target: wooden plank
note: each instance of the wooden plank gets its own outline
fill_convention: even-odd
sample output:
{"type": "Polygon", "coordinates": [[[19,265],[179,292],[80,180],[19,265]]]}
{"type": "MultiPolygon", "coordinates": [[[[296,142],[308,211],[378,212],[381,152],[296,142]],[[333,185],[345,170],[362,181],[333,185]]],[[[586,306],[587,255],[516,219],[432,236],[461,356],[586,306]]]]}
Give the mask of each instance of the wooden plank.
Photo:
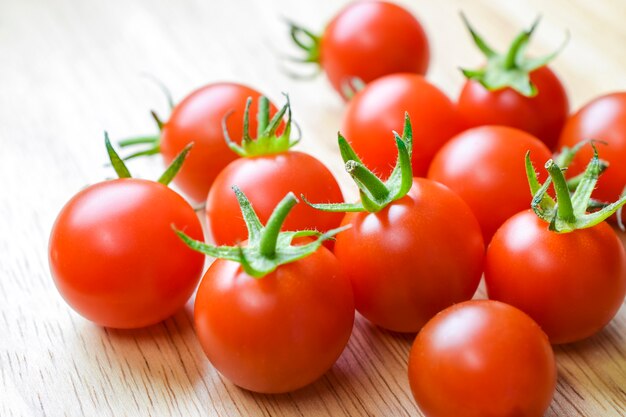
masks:
{"type": "MultiPolygon", "coordinates": [[[[0,2],[0,178],[4,179],[0,204],[0,416],[132,416],[257,415],[264,416],[419,415],[406,379],[406,359],[413,337],[381,331],[358,316],[352,339],[339,361],[322,379],[301,391],[277,396],[256,395],[240,389],[223,379],[208,363],[195,337],[191,319],[191,304],[166,322],[138,331],[106,330],[91,324],[70,310],[55,290],[47,265],[47,239],[55,216],[65,202],[82,187],[113,174],[106,167],[101,133],[106,128],[114,138],[154,131],[148,112],[151,107],[166,115],[166,104],[159,92],[139,75],[147,71],[165,82],[179,99],[193,89],[211,81],[232,80],[256,86],[278,101],[282,91],[290,91],[295,115],[305,135],[301,147],[324,161],[338,177],[348,198],[356,196],[337,156],[336,135],[344,105],[322,76],[309,83],[297,82],[281,73],[276,55],[291,52],[280,17],[285,15],[317,30],[345,1],[290,2],[286,0],[182,1],[103,2],[71,0],[22,0],[0,2]]],[[[531,47],[533,53],[545,53],[557,47],[569,28],[572,40],[553,66],[568,85],[574,109],[597,94],[626,88],[625,68],[626,4],[620,2],[550,1],[477,1],[467,4],[458,0],[435,1],[401,1],[421,18],[429,34],[434,53],[429,78],[454,98],[463,81],[457,67],[479,65],[482,59],[473,49],[457,14],[461,6],[480,30],[502,49],[514,34],[541,13],[544,19],[531,47]]],[[[547,416],[623,416],[626,412],[626,307],[603,332],[583,342],[556,349],[560,375],[557,393],[547,416]]],[[[157,159],[131,163],[131,171],[152,178],[162,169],[157,159]]]]}

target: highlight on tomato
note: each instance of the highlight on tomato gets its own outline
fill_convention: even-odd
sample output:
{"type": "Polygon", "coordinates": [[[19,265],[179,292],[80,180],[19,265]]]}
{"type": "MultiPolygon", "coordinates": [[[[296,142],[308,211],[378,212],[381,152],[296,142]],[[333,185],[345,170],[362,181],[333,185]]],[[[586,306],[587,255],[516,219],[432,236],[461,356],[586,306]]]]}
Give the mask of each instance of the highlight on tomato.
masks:
{"type": "Polygon", "coordinates": [[[523,130],[539,138],[550,149],[554,149],[569,112],[569,102],[566,91],[559,78],[547,65],[560,53],[566,42],[556,51],[543,57],[531,58],[525,55],[526,48],[539,22],[538,18],[529,29],[521,32],[512,42],[506,53],[500,54],[490,47],[462,15],[465,24],[470,33],[475,44],[485,56],[486,64],[477,70],[461,69],[467,79],[458,98],[458,108],[462,118],[468,127],[487,125],[503,125],[523,130]]]}
{"type": "MultiPolygon", "coordinates": [[[[626,92],[615,92],[597,98],[586,104],[569,118],[562,132],[559,143],[559,148],[571,148],[581,141],[591,138],[598,149],[603,160],[609,162],[609,167],[598,180],[595,196],[599,200],[607,202],[614,201],[620,197],[626,186],[626,92]]],[[[593,156],[592,147],[584,147],[576,154],[572,163],[567,172],[568,177],[578,175],[584,171],[586,162],[593,156]]],[[[626,222],[626,215],[622,212],[621,220],[626,222]]]]}
{"type": "MultiPolygon", "coordinates": [[[[243,124],[237,131],[244,131],[240,143],[233,142],[227,124],[224,124],[224,135],[231,151],[239,157],[224,168],[215,179],[207,197],[205,209],[210,233],[214,242],[218,245],[232,245],[247,239],[247,231],[245,223],[241,217],[238,201],[230,188],[236,184],[252,203],[261,221],[266,223],[275,207],[289,191],[297,195],[304,194],[323,201],[336,201],[342,199],[342,194],[338,184],[331,172],[317,159],[308,154],[290,150],[301,138],[292,138],[292,123],[290,102],[287,95],[285,104],[270,120],[270,110],[267,98],[260,96],[258,105],[256,138],[251,138],[249,133],[250,121],[249,112],[253,99],[249,98],[244,111],[243,124]],[[281,133],[277,132],[285,114],[287,118],[281,133]]],[[[322,213],[304,204],[295,206],[283,226],[285,230],[314,229],[323,232],[338,227],[343,216],[337,213],[322,213]]]]}
{"type": "Polygon", "coordinates": [[[476,291],[482,272],[484,247],[479,225],[467,204],[451,190],[436,182],[421,178],[413,178],[411,164],[412,142],[412,127],[407,113],[402,137],[394,132],[398,155],[396,166],[385,183],[366,167],[343,136],[338,137],[339,147],[348,172],[360,189],[360,201],[356,203],[324,204],[310,204],[315,208],[325,211],[346,212],[342,225],[352,227],[337,236],[334,251],[344,273],[352,283],[356,309],[372,323],[389,330],[399,332],[416,332],[436,313],[455,303],[470,299],[476,291]]]}
{"type": "Polygon", "coordinates": [[[481,126],[464,131],[450,140],[434,157],[428,172],[428,178],[443,184],[458,194],[471,208],[479,222],[482,230],[484,240],[487,244],[495,232],[509,217],[529,207],[532,199],[528,192],[524,158],[525,153],[530,150],[535,158],[544,161],[551,157],[550,151],[540,140],[525,132],[517,129],[503,126],[481,126]]]}
{"type": "Polygon", "coordinates": [[[438,150],[451,138],[462,131],[464,127],[455,105],[442,91],[419,75],[405,73],[385,76],[369,84],[355,95],[348,105],[342,120],[341,130],[365,165],[385,178],[391,173],[396,159],[396,151],[393,141],[389,139],[389,132],[402,130],[405,111],[411,115],[413,123],[413,148],[412,163],[414,176],[425,177],[432,159],[438,150]]]}
{"type": "Polygon", "coordinates": [[[528,156],[526,160],[530,187],[533,194],[532,210],[526,210],[510,218],[495,234],[487,250],[485,268],[485,280],[489,298],[505,302],[526,312],[540,325],[554,344],[575,342],[590,336],[601,330],[616,315],[626,296],[626,253],[618,236],[604,220],[626,203],[626,196],[598,210],[588,213],[590,205],[596,205],[590,198],[602,169],[598,155],[595,151],[572,196],[561,168],[551,159],[545,165],[550,177],[541,186],[528,156]],[[551,183],[557,200],[547,193],[551,183]]]}
{"type": "Polygon", "coordinates": [[[190,238],[178,230],[179,236],[192,248],[217,259],[209,268],[202,279],[196,296],[194,318],[197,336],[209,360],[220,373],[239,387],[262,393],[281,393],[296,390],[318,379],[333,365],[344,349],[351,334],[354,318],[354,303],[349,281],[343,276],[337,258],[321,244],[346,228],[333,229],[323,234],[310,230],[280,232],[282,225],[297,201],[293,193],[288,193],[276,207],[267,223],[263,225],[246,196],[237,187],[233,187],[249,234],[249,240],[236,247],[208,245],[190,238]]]}
{"type": "Polygon", "coordinates": [[[409,356],[408,373],[412,393],[422,413],[429,417],[474,417],[497,416],[542,417],[550,404],[556,388],[557,373],[553,351],[547,337],[538,324],[522,311],[504,303],[488,300],[471,300],[454,305],[439,313],[423,327],[415,339],[409,356]]]}
{"type": "Polygon", "coordinates": [[[61,210],[52,228],[49,244],[49,260],[52,276],[59,293],[73,309],[87,319],[103,326],[117,328],[137,328],[157,323],[167,318],[183,307],[195,289],[203,271],[204,257],[185,246],[171,229],[172,222],[195,239],[203,239],[201,225],[193,209],[182,197],[167,186],[180,168],[191,146],[186,147],[173,162],[157,182],[132,178],[128,170],[106,137],[105,141],[111,162],[119,177],[87,187],[74,196],[61,210]]]}
{"type": "MultiPolygon", "coordinates": [[[[175,106],[167,90],[168,99],[171,109],[171,115],[167,121],[162,121],[153,111],[152,113],[160,132],[154,135],[123,140],[119,142],[119,147],[140,149],[124,158],[127,159],[160,153],[165,163],[170,164],[182,149],[190,143],[194,143],[194,150],[174,180],[175,184],[193,201],[202,203],[206,199],[209,189],[215,178],[223,168],[238,157],[227,146],[223,135],[222,120],[227,113],[235,117],[242,117],[248,97],[258,100],[261,93],[245,85],[229,82],[219,82],[207,85],[194,91],[175,106]]],[[[228,129],[234,137],[242,137],[242,126],[232,118],[227,123],[228,129]]],[[[250,129],[256,129],[256,120],[252,119],[249,125],[250,129]]],[[[270,103],[270,114],[274,114],[277,109],[270,103]]],[[[252,103],[251,111],[256,112],[256,103],[252,103]]]]}
{"type": "Polygon", "coordinates": [[[324,71],[333,88],[347,100],[361,84],[370,82],[383,76],[396,73],[410,73],[424,75],[428,69],[430,54],[427,36],[420,23],[413,14],[399,5],[384,1],[370,0],[353,2],[340,11],[329,23],[321,35],[316,34],[294,23],[289,22],[291,38],[296,46],[305,54],[303,58],[293,58],[296,62],[312,64],[324,71]]]}

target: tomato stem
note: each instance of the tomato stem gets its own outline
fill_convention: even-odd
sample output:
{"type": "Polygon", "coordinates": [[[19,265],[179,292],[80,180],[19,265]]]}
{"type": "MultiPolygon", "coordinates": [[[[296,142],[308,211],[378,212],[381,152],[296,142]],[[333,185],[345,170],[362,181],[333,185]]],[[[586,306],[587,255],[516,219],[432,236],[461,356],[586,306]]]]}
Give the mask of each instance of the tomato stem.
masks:
{"type": "Polygon", "coordinates": [[[536,19],[528,30],[523,31],[515,37],[505,54],[501,54],[494,51],[475,30],[470,24],[465,15],[461,13],[461,17],[475,44],[487,59],[487,63],[484,67],[477,69],[460,69],[467,79],[476,81],[492,92],[505,88],[510,88],[527,97],[534,97],[537,93],[536,86],[530,81],[530,73],[536,69],[545,66],[559,54],[569,40],[569,33],[566,33],[565,41],[553,52],[543,57],[535,58],[528,58],[523,56],[528,44],[541,19],[536,19]]]}
{"type": "Polygon", "coordinates": [[[227,120],[233,112],[228,112],[222,120],[222,128],[226,143],[231,150],[241,157],[253,157],[287,152],[292,147],[299,143],[300,137],[295,138],[291,138],[292,117],[290,101],[288,94],[283,93],[286,98],[286,102],[284,106],[278,110],[274,116],[270,119],[270,111],[269,100],[262,95],[259,99],[259,103],[257,115],[257,119],[258,125],[256,138],[251,138],[249,132],[249,111],[252,101],[251,97],[247,98],[243,119],[243,136],[240,144],[233,141],[228,131],[227,120]],[[286,113],[287,117],[282,134],[278,135],[277,132],[283,122],[286,113]]]}
{"type": "Polygon", "coordinates": [[[361,211],[378,212],[393,202],[405,196],[412,186],[413,181],[411,161],[412,145],[412,128],[409,116],[406,112],[402,138],[395,132],[393,132],[398,152],[398,157],[395,167],[385,183],[365,166],[348,142],[339,132],[338,137],[338,144],[341,155],[344,161],[346,170],[352,177],[359,189],[361,201],[353,204],[349,203],[315,204],[310,203],[303,197],[304,201],[311,206],[322,211],[337,212],[357,212],[361,211]]]}
{"type": "Polygon", "coordinates": [[[612,203],[599,202],[591,197],[599,177],[606,167],[606,163],[599,159],[597,150],[592,141],[594,154],[583,174],[577,179],[578,184],[574,192],[570,194],[569,186],[563,174],[563,170],[554,160],[549,160],[545,166],[550,176],[538,190],[537,188],[538,183],[527,153],[526,166],[530,187],[535,193],[532,201],[531,207],[538,217],[550,223],[550,230],[560,233],[564,233],[595,226],[610,217],[626,204],[626,195],[622,195],[618,200],[612,203]],[[547,194],[547,190],[552,183],[556,194],[556,201],[547,194]],[[590,209],[595,211],[587,213],[590,209]]]}
{"type": "Polygon", "coordinates": [[[281,265],[296,261],[310,255],[319,249],[324,241],[329,239],[350,226],[346,226],[330,230],[323,234],[313,230],[304,230],[292,232],[281,232],[280,230],[287,216],[298,201],[293,193],[288,193],[275,208],[266,225],[262,225],[250,202],[242,191],[238,187],[233,186],[248,232],[248,242],[246,246],[237,246],[233,247],[209,245],[203,242],[194,240],[173,225],[173,229],[177,234],[188,246],[197,251],[216,258],[225,259],[240,263],[244,271],[249,275],[256,278],[261,278],[272,272],[281,265]],[[301,237],[317,237],[313,241],[300,245],[292,245],[293,240],[301,237]]]}
{"type": "Polygon", "coordinates": [[[259,246],[260,252],[263,256],[270,258],[274,257],[276,253],[276,248],[278,236],[282,226],[287,216],[291,210],[299,201],[291,191],[282,199],[273,211],[268,221],[261,234],[259,246]]]}

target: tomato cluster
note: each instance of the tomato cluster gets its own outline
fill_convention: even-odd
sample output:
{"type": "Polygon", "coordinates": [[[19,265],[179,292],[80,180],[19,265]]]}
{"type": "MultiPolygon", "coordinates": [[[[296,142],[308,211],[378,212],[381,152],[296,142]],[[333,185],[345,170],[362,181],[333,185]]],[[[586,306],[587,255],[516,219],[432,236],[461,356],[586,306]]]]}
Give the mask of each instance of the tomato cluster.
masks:
{"type": "Polygon", "coordinates": [[[395,4],[374,0],[353,3],[339,13],[320,36],[290,22],[291,37],[306,54],[302,61],[322,67],[334,88],[348,100],[337,144],[346,169],[360,191],[358,202],[344,202],[338,183],[320,160],[291,148],[296,145],[289,97],[280,109],[256,90],[236,83],[216,83],[197,89],[174,107],[167,122],[156,117],[160,135],[121,141],[120,147],[148,146],[127,157],[160,153],[170,166],[158,182],[133,178],[107,138],[105,144],[119,179],[100,182],[79,192],[63,207],[51,231],[49,254],[51,272],[60,294],[79,313],[102,327],[135,328],[157,323],[181,308],[196,290],[194,318],[198,339],[214,367],[236,385],[256,392],[281,393],[304,387],[325,373],[341,354],[350,338],[356,311],[376,325],[395,332],[417,333],[407,369],[413,395],[425,416],[541,416],[549,405],[556,385],[556,367],[551,345],[578,341],[600,331],[616,314],[626,295],[626,253],[613,228],[606,223],[626,202],[626,93],[614,93],[592,101],[570,117],[566,90],[547,65],[557,54],[531,59],[523,54],[537,24],[519,34],[504,55],[493,50],[463,16],[472,38],[487,60],[482,68],[462,70],[467,80],[455,102],[425,78],[430,48],[424,30],[412,14],[395,4]],[[199,218],[186,200],[166,186],[172,179],[191,201],[204,202],[208,236],[204,238],[199,218]],[[484,272],[488,300],[472,300],[484,272]],[[201,277],[206,254],[216,259],[201,277]],[[536,173],[532,161],[546,165],[536,173]]]}

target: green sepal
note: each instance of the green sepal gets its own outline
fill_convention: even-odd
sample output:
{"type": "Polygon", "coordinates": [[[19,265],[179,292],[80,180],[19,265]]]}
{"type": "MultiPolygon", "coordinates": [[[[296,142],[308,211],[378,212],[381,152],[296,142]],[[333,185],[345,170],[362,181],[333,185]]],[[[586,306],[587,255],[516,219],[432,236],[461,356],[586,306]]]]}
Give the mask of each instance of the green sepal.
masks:
{"type": "Polygon", "coordinates": [[[300,141],[300,135],[296,138],[292,138],[292,117],[290,101],[288,94],[284,93],[286,100],[286,104],[270,119],[270,109],[269,100],[262,95],[259,99],[259,103],[257,115],[258,128],[257,131],[257,137],[253,139],[250,135],[249,130],[249,110],[252,103],[252,97],[247,98],[243,121],[243,136],[240,144],[232,140],[228,131],[227,124],[227,120],[231,113],[228,113],[222,120],[222,127],[224,136],[226,143],[231,150],[241,157],[252,157],[282,153],[287,151],[294,146],[300,141]],[[286,113],[287,119],[282,133],[277,136],[277,132],[286,113]]]}
{"type": "Polygon", "coordinates": [[[319,249],[324,241],[349,228],[349,225],[333,229],[323,233],[311,230],[281,232],[280,230],[288,214],[298,201],[292,192],[288,193],[274,209],[266,225],[262,225],[250,202],[241,190],[237,186],[232,186],[237,197],[248,232],[248,242],[246,246],[216,246],[192,239],[183,232],[173,227],[178,236],[191,248],[212,257],[229,260],[240,263],[244,271],[249,275],[255,278],[261,278],[272,272],[281,265],[293,262],[310,255],[319,249]],[[311,237],[316,236],[315,240],[304,245],[292,245],[293,240],[300,237],[311,237]]]}
{"type": "Polygon", "coordinates": [[[349,100],[355,95],[359,92],[365,88],[366,84],[361,78],[354,76],[344,80],[341,84],[341,92],[344,97],[349,100]]]}
{"type": "Polygon", "coordinates": [[[130,178],[132,177],[129,171],[124,162],[120,157],[111,144],[108,133],[105,130],[104,134],[105,140],[105,144],[109,158],[111,164],[119,178],[130,178]]]}
{"type": "Polygon", "coordinates": [[[289,20],[285,20],[289,28],[289,33],[293,43],[305,54],[301,57],[292,57],[290,60],[301,63],[309,63],[319,65],[320,61],[320,54],[321,36],[315,34],[311,31],[289,20]]]}
{"type": "Polygon", "coordinates": [[[536,86],[530,81],[530,73],[535,70],[548,64],[562,51],[570,37],[568,32],[564,41],[558,49],[548,55],[537,58],[529,58],[525,56],[527,46],[540,20],[536,19],[528,30],[523,31],[515,37],[506,53],[502,54],[495,52],[473,28],[465,16],[461,14],[463,21],[479,50],[485,55],[487,62],[484,67],[477,69],[461,69],[465,77],[478,82],[491,92],[508,87],[527,97],[534,97],[538,92],[536,86]]]}
{"type": "Polygon", "coordinates": [[[157,181],[162,184],[167,186],[173,179],[181,169],[183,164],[194,144],[195,143],[191,142],[177,155],[157,181]]]}
{"type": "MultiPolygon", "coordinates": [[[[622,219],[624,206],[622,206],[616,211],[617,223],[617,224],[620,230],[625,231],[626,231],[626,228],[624,224],[622,219]]],[[[620,198],[625,198],[626,196],[626,186],[625,186],[620,196],[620,198]]]]}
{"type": "MultiPolygon", "coordinates": [[[[550,230],[560,233],[564,233],[595,226],[614,214],[626,203],[626,195],[622,195],[616,202],[608,203],[598,210],[588,213],[589,208],[595,206],[597,202],[590,197],[601,174],[603,166],[598,156],[597,149],[592,144],[594,152],[593,156],[582,176],[574,193],[570,194],[569,188],[562,169],[551,159],[544,165],[550,176],[534,194],[531,206],[537,216],[550,224],[550,230]],[[556,195],[556,201],[546,194],[551,182],[556,195]]],[[[536,172],[535,179],[528,178],[532,189],[536,189],[536,172]]],[[[528,171],[528,159],[527,157],[527,173],[528,171]]]]}
{"type": "Polygon", "coordinates": [[[331,212],[378,212],[393,202],[405,196],[412,187],[413,180],[411,160],[412,148],[412,127],[408,113],[405,113],[403,135],[399,136],[396,132],[393,132],[398,152],[396,164],[389,178],[384,182],[365,166],[348,142],[339,132],[338,137],[338,142],[340,153],[345,164],[346,171],[350,174],[359,189],[360,195],[360,201],[356,203],[346,203],[312,204],[303,198],[306,203],[319,210],[331,212]]]}

